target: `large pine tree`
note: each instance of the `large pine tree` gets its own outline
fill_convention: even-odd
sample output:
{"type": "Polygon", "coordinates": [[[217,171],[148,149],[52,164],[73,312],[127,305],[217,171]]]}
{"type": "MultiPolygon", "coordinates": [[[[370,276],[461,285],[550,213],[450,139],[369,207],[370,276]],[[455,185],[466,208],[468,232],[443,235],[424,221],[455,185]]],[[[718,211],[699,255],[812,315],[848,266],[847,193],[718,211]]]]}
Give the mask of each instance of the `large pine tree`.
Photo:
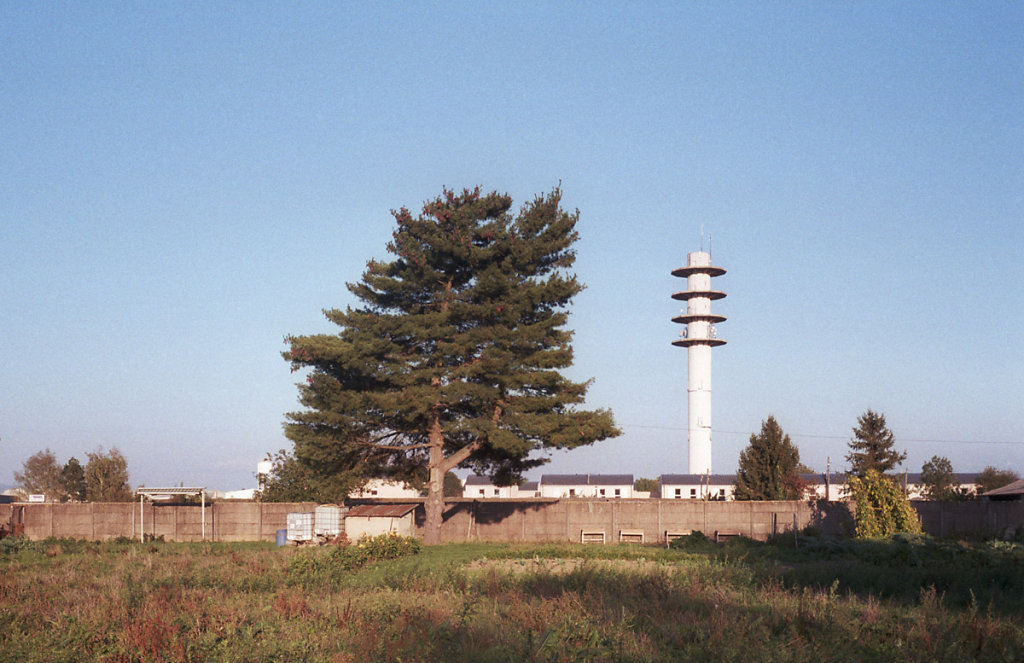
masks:
{"type": "Polygon", "coordinates": [[[428,470],[425,541],[438,543],[444,508],[443,477],[455,467],[470,467],[503,483],[512,483],[527,469],[547,462],[530,454],[541,448],[569,449],[619,434],[609,410],[580,410],[589,382],[570,382],[559,371],[572,365],[571,332],[565,329],[568,304],[583,287],[567,270],[574,264],[577,215],[561,210],[559,189],[533,200],[513,216],[510,197],[496,193],[482,195],[479,188],[458,193],[446,190],[414,217],[405,207],[393,213],[398,225],[387,248],[393,260],[370,260],[360,282],[347,285],[361,303],[359,307],[324,312],[341,330],[335,335],[291,336],[285,356],[295,370],[310,369],[306,384],[299,384],[301,411],[287,414],[286,435],[294,442],[296,458],[322,476],[333,478],[340,492],[372,476],[410,477],[425,466],[428,470]]]}
{"type": "Polygon", "coordinates": [[[762,422],[760,434],[750,436],[749,446],[741,452],[735,486],[734,497],[738,500],[792,500],[801,498],[801,483],[798,476],[799,458],[799,451],[772,415],[762,422]]]}
{"type": "Polygon", "coordinates": [[[858,426],[853,429],[854,436],[849,443],[850,451],[846,457],[851,466],[851,473],[863,477],[870,469],[884,475],[906,460],[907,453],[894,450],[894,435],[887,426],[884,414],[869,409],[858,418],[858,426]]]}

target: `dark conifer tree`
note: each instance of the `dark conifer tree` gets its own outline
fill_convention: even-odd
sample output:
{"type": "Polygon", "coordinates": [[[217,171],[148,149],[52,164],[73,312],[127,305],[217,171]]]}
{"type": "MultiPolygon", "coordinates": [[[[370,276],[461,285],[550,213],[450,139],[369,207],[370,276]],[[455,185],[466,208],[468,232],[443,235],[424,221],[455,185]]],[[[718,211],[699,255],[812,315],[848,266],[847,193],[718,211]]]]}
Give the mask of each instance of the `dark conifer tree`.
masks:
{"type": "Polygon", "coordinates": [[[851,473],[862,477],[868,470],[874,470],[882,474],[889,472],[906,459],[907,454],[894,450],[894,435],[886,424],[885,416],[870,409],[858,418],[858,427],[853,429],[854,437],[849,443],[850,452],[845,458],[851,465],[851,473]]]}
{"type": "Polygon", "coordinates": [[[749,446],[741,452],[734,494],[736,500],[791,500],[800,498],[801,486],[797,471],[800,462],[798,449],[784,432],[772,415],[762,422],[760,434],[750,436],[749,446]]]}
{"type": "Polygon", "coordinates": [[[513,217],[510,197],[496,193],[482,195],[479,188],[459,194],[447,190],[414,217],[405,207],[393,213],[398,225],[386,250],[395,257],[388,261],[370,260],[360,282],[347,286],[360,302],[359,307],[324,312],[342,330],[336,335],[293,336],[284,355],[294,369],[311,369],[306,384],[299,384],[302,411],[290,413],[284,429],[295,445],[295,457],[321,475],[334,478],[341,491],[372,476],[408,477],[427,467],[426,542],[439,542],[443,510],[443,479],[447,471],[464,466],[506,484],[515,483],[524,471],[547,461],[530,454],[541,448],[569,449],[619,434],[609,410],[580,410],[589,382],[570,382],[559,371],[570,366],[573,356],[566,308],[583,286],[567,270],[574,264],[577,215],[561,210],[559,189],[526,205],[513,217]]]}
{"type": "Polygon", "coordinates": [[[85,473],[84,469],[76,457],[71,457],[62,470],[61,480],[65,495],[63,499],[78,502],[84,502],[86,499],[86,486],[85,473]]]}

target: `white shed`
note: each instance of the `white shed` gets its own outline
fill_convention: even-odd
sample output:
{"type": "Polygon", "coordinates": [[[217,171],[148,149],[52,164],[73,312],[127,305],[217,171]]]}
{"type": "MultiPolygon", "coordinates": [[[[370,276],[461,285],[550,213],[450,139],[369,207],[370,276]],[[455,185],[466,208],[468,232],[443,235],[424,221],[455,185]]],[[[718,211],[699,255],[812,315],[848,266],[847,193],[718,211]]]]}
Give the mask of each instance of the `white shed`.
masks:
{"type": "Polygon", "coordinates": [[[374,504],[372,505],[362,505],[351,507],[345,517],[345,532],[349,541],[355,542],[360,539],[372,537],[391,532],[404,536],[413,536],[415,511],[418,504],[374,504]]]}

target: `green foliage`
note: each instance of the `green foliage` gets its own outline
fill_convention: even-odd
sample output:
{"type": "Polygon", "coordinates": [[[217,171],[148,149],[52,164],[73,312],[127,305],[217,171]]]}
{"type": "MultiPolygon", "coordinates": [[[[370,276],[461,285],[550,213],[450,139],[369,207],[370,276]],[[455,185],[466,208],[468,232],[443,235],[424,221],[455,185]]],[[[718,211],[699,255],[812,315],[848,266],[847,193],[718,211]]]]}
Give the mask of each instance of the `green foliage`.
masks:
{"type": "Polygon", "coordinates": [[[634,483],[634,488],[636,491],[649,492],[654,496],[658,495],[660,489],[660,485],[658,479],[644,478],[637,478],[634,483]]]}
{"type": "Polygon", "coordinates": [[[960,501],[970,498],[970,494],[961,490],[954,474],[951,463],[946,457],[933,456],[931,460],[924,463],[921,474],[921,481],[924,487],[924,496],[928,499],[938,501],[960,501]]]}
{"type": "Polygon", "coordinates": [[[669,548],[675,550],[698,550],[707,549],[715,544],[702,531],[693,531],[691,534],[674,538],[669,542],[669,548]]]}
{"type": "Polygon", "coordinates": [[[881,474],[885,474],[906,460],[907,454],[898,452],[894,449],[894,435],[886,424],[885,416],[870,409],[858,418],[858,426],[853,429],[854,436],[849,443],[850,452],[845,459],[851,464],[851,473],[863,477],[867,471],[873,470],[881,474]]]}
{"type": "Polygon", "coordinates": [[[57,462],[55,454],[47,448],[34,454],[24,461],[22,471],[14,474],[15,480],[23,490],[30,494],[45,494],[48,501],[61,501],[65,494],[62,479],[61,467],[57,462]]]}
{"type": "Polygon", "coordinates": [[[433,537],[440,528],[444,473],[462,466],[511,484],[525,471],[546,461],[532,452],[544,448],[570,449],[619,434],[609,410],[581,410],[589,382],[572,382],[559,373],[572,365],[571,331],[565,329],[570,301],[583,287],[571,273],[578,216],[560,210],[561,191],[536,198],[513,217],[509,196],[477,190],[449,191],[426,203],[419,217],[403,208],[393,213],[397,226],[387,250],[394,257],[388,261],[370,260],[359,283],[348,284],[360,307],[326,311],[327,318],[341,328],[336,335],[290,336],[284,358],[307,378],[298,388],[303,411],[288,413],[284,432],[293,441],[295,457],[326,480],[349,483],[372,477],[410,479],[419,467],[428,467],[427,537],[433,537]]]}
{"type": "Polygon", "coordinates": [[[329,480],[282,448],[275,454],[268,454],[266,459],[272,463],[270,472],[262,478],[262,486],[255,496],[258,501],[271,502],[302,502],[307,501],[323,503],[343,502],[351,488],[355,487],[352,483],[341,480],[329,480]]]}
{"type": "Polygon", "coordinates": [[[105,453],[101,447],[93,452],[87,452],[88,461],[84,471],[87,498],[92,502],[115,502],[130,501],[134,498],[129,485],[129,477],[126,459],[116,447],[105,453]]]}
{"type": "Polygon", "coordinates": [[[332,557],[333,549],[277,548],[269,544],[199,544],[41,541],[0,558],[0,659],[29,663],[123,661],[456,661],[620,662],[723,661],[1019,661],[1024,650],[1024,547],[1004,542],[974,546],[901,535],[885,539],[845,541],[801,538],[798,550],[749,541],[689,550],[628,546],[462,544],[424,547],[420,553],[304,579],[293,576],[293,558],[332,557]],[[67,578],[79,578],[70,592],[67,578]]]}
{"type": "Polygon", "coordinates": [[[856,537],[861,538],[884,537],[900,532],[919,533],[921,528],[915,512],[900,487],[891,479],[873,470],[867,470],[863,476],[851,476],[848,480],[848,488],[852,498],[856,505],[856,537]]]}
{"type": "Polygon", "coordinates": [[[463,493],[463,484],[461,480],[454,472],[449,471],[444,474],[443,492],[445,497],[461,497],[463,493]]]}
{"type": "Polygon", "coordinates": [[[332,546],[325,551],[321,549],[303,550],[289,561],[289,578],[294,582],[306,584],[328,582],[335,580],[347,573],[371,563],[395,559],[420,553],[422,545],[417,539],[392,533],[387,533],[362,540],[355,544],[342,546],[332,546]]]}
{"type": "Polygon", "coordinates": [[[992,466],[987,466],[976,478],[976,482],[978,486],[977,494],[980,495],[986,492],[1000,488],[1018,480],[1019,476],[1011,470],[1001,470],[997,469],[992,466]]]}
{"type": "Polygon", "coordinates": [[[802,495],[797,469],[799,465],[799,451],[772,415],[762,422],[760,434],[750,436],[749,446],[741,452],[735,486],[734,498],[738,500],[786,500],[799,499],[802,495]]]}
{"type": "Polygon", "coordinates": [[[84,502],[86,499],[86,491],[87,487],[85,477],[85,472],[79,461],[75,457],[71,457],[64,466],[61,473],[61,482],[64,493],[64,500],[70,500],[76,502],[84,502]]]}

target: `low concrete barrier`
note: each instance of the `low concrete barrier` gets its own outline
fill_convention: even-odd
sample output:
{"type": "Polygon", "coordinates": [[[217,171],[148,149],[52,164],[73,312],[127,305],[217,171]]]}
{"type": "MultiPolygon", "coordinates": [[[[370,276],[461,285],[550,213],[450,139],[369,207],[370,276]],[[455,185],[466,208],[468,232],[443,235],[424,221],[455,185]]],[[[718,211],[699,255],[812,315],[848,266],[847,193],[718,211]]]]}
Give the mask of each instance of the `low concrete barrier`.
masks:
{"type": "MultiPolygon", "coordinates": [[[[580,542],[582,532],[604,532],[607,543],[642,540],[646,543],[661,543],[684,532],[725,533],[763,540],[769,536],[812,527],[825,534],[843,535],[853,533],[852,504],[844,502],[715,502],[663,499],[509,499],[477,500],[460,498],[447,501],[441,539],[446,542],[477,541],[580,542]]],[[[203,541],[203,508],[199,505],[172,505],[147,502],[141,506],[137,503],[36,504],[0,504],[0,523],[18,524],[29,539],[60,537],[99,540],[147,535],[170,541],[203,541]]],[[[960,503],[912,502],[927,533],[937,536],[1002,536],[1024,529],[1024,502],[1000,502],[983,500],[960,503]]],[[[216,502],[205,506],[205,541],[275,541],[277,530],[286,528],[286,515],[291,512],[314,512],[315,503],[216,502]]],[[[414,534],[422,537],[425,518],[421,500],[359,500],[358,504],[416,504],[414,534]]]]}

